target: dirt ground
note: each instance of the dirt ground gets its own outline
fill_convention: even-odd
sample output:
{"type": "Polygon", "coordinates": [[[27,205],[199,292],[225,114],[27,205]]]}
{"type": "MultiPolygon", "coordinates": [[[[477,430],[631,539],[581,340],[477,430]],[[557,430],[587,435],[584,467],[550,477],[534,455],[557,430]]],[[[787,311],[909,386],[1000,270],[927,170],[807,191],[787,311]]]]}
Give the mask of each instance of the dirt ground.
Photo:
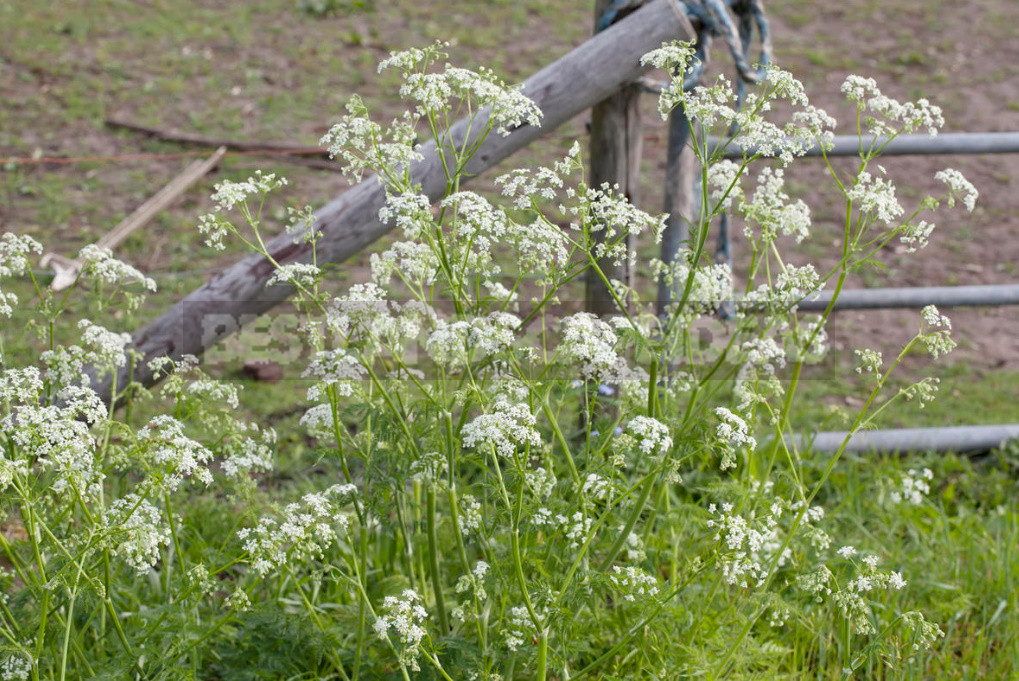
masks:
{"type": "MultiPolygon", "coordinates": [[[[188,149],[105,128],[103,118],[114,114],[149,125],[226,137],[316,143],[349,95],[359,92],[384,115],[397,111],[391,80],[376,75],[374,64],[390,50],[451,37],[451,60],[467,66],[490,65],[511,80],[521,79],[586,38],[591,26],[591,1],[546,1],[338,3],[343,11],[311,18],[289,2],[219,3],[196,10],[190,3],[129,3],[105,0],[87,12],[6,0],[0,7],[0,160],[0,228],[34,233],[67,255],[99,236],[175,175],[189,159],[172,156],[188,149]],[[107,160],[72,164],[11,162],[9,158],[102,156],[107,160]],[[141,153],[149,158],[115,162],[106,158],[141,153]]],[[[840,118],[840,132],[849,132],[850,113],[837,91],[848,72],[875,77],[887,93],[903,100],[925,96],[945,109],[946,131],[1019,131],[1019,5],[1012,0],[924,1],[846,0],[814,7],[788,0],[767,3],[777,62],[804,80],[815,102],[840,118]]],[[[916,190],[903,196],[905,204],[936,188],[932,175],[944,167],[960,168],[981,192],[976,212],[945,212],[929,248],[916,255],[890,250],[884,259],[888,269],[853,278],[852,287],[1010,283],[1019,276],[1019,155],[893,158],[884,163],[891,177],[916,190]]],[[[152,272],[213,269],[231,260],[197,248],[189,234],[214,181],[244,177],[255,167],[280,168],[292,178],[287,203],[319,205],[347,186],[340,176],[255,157],[232,156],[219,176],[209,177],[123,249],[123,257],[152,272]]],[[[1019,370],[1019,320],[1013,307],[952,311],[962,358],[983,369],[1019,370]]],[[[840,312],[831,330],[837,344],[893,349],[913,332],[917,311],[840,312]]],[[[816,240],[804,254],[825,263],[837,233],[820,162],[805,161],[789,176],[793,187],[814,209],[816,240]]],[[[644,203],[653,209],[660,205],[665,130],[647,98],[644,203]]],[[[586,116],[580,116],[531,150],[509,161],[512,165],[556,157],[573,137],[583,134],[586,116]]],[[[183,277],[167,288],[171,299],[202,280],[183,277]]],[[[713,66],[731,72],[728,55],[716,44],[713,66]]],[[[734,251],[738,263],[742,248],[738,228],[734,251]]]]}

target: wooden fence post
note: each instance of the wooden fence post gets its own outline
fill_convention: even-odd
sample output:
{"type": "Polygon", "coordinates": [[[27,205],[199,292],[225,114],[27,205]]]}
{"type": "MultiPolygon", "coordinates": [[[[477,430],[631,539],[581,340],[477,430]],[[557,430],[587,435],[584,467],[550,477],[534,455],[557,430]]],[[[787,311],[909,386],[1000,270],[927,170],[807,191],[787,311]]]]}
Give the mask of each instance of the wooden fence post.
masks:
{"type": "MultiPolygon", "coordinates": [[[[593,107],[591,116],[589,185],[596,188],[605,183],[611,186],[618,184],[620,192],[632,203],[636,203],[642,142],[642,128],[639,109],[641,90],[631,83],[593,107]]],[[[616,303],[598,273],[592,269],[586,272],[585,289],[585,310],[602,318],[618,312],[616,303]]],[[[609,280],[619,280],[628,285],[632,283],[632,274],[626,264],[617,265],[608,260],[601,260],[598,265],[609,280]]],[[[595,0],[595,32],[600,18],[613,0],[595,0]]],[[[627,236],[627,250],[634,248],[631,239],[627,236]]]]}
{"type": "MultiPolygon", "coordinates": [[[[691,223],[699,217],[700,208],[699,193],[695,192],[695,175],[698,169],[696,158],[691,142],[691,123],[681,105],[670,112],[663,210],[668,216],[661,244],[661,260],[667,264],[673,264],[680,250],[689,241],[691,223]]],[[[675,283],[671,286],[661,280],[658,285],[657,312],[660,318],[664,318],[667,308],[673,298],[675,283]]]]}

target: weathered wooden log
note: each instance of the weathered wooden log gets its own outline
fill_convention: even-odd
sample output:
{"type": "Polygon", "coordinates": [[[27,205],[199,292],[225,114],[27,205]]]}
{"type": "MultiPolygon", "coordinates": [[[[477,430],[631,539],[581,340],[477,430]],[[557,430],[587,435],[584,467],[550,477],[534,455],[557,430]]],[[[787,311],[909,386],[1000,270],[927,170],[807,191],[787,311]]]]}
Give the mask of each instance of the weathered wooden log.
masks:
{"type": "MultiPolygon", "coordinates": [[[[640,64],[640,57],[668,40],[691,40],[695,34],[678,0],[656,0],[594,37],[522,83],[524,92],[544,111],[542,128],[525,125],[506,136],[494,134],[488,136],[466,167],[466,176],[479,174],[552,129],[628,85],[647,69],[640,64]]],[[[156,381],[147,363],[159,357],[179,358],[186,354],[201,355],[204,351],[295,293],[290,285],[266,286],[274,268],[266,258],[254,254],[231,266],[134,334],[131,348],[140,355],[131,377],[147,386],[156,381]]],[[[315,212],[315,228],[321,232],[317,245],[319,264],[343,262],[387,233],[393,227],[378,220],[379,209],[384,205],[385,193],[377,178],[371,176],[315,212]]],[[[438,149],[432,143],[423,148],[424,158],[410,167],[411,177],[433,201],[442,197],[446,184],[438,149]]],[[[267,251],[280,263],[311,262],[311,245],[284,233],[267,243],[267,251]]],[[[469,135],[477,135],[484,126],[478,121],[461,120],[447,132],[457,146],[469,135]]],[[[103,398],[110,401],[110,382],[93,380],[103,398]]],[[[117,378],[117,386],[124,386],[128,378],[126,369],[117,378]]],[[[476,116],[488,117],[484,109],[476,116]]]]}

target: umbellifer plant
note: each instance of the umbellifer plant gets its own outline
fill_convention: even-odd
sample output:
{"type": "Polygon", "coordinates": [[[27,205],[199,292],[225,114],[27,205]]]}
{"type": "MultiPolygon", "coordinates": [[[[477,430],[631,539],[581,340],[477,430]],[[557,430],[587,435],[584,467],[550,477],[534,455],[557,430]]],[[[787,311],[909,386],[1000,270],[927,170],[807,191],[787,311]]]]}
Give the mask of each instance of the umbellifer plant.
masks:
{"type": "MultiPolygon", "coordinates": [[[[789,417],[804,367],[824,352],[827,311],[810,319],[796,311],[797,302],[828,285],[838,295],[850,273],[892,240],[922,248],[933,227],[918,216],[945,201],[973,206],[977,191],[954,170],[938,174],[948,188],[907,213],[875,163],[882,147],[863,146],[855,174],[827,168],[845,210],[840,259],[829,273],[787,264],[781,254],[782,237],[810,238],[810,209],[786,193],[782,169],[813,144],[829,145],[834,120],[810,104],[799,82],[775,66],[739,111],[726,82],[682,93],[681,78],[692,52],[678,43],[647,54],[646,62],[681,76],[660,98],[663,115],[681,103],[699,123],[694,145],[703,170],[703,191],[688,246],[674,263],[653,263],[651,274],[666,279],[677,294],[663,318],[640,298],[654,283],[609,284],[620,314],[601,320],[570,305],[575,284],[601,261],[633,259],[625,237],[657,240],[664,221],[629,204],[614,188],[587,186],[578,145],[552,167],[518,169],[499,178],[500,200],[461,189],[462,171],[478,145],[456,146],[444,132],[457,114],[488,108],[480,138],[541,117],[533,102],[489,73],[442,66],[442,45],[394,54],[379,67],[403,73],[407,115],[385,127],[372,121],[360,99],[323,140],[353,176],[383,183],[388,196],[381,218],[394,224],[400,238],[371,257],[371,278],[335,297],[317,264],[276,264],[275,280],[295,283],[304,316],[301,342],[310,345],[308,409],[299,423],[336,475],[293,500],[261,483],[273,464],[274,432],[234,418],[239,388],[206,376],[196,359],[160,362],[166,411],[150,417],[111,414],[81,377],[85,364],[112,371],[123,365],[128,338],[82,320],[80,344],[60,347],[53,332],[63,305],[34,280],[29,259],[41,246],[29,237],[5,234],[0,242],[0,277],[29,276],[36,290],[45,348],[37,363],[0,372],[0,511],[18,531],[0,534],[4,595],[0,602],[0,679],[139,678],[535,679],[724,677],[752,672],[761,656],[774,655],[790,627],[832,632],[833,644],[810,659],[822,678],[845,678],[864,665],[902,665],[943,633],[910,607],[906,577],[865,547],[847,546],[830,533],[819,497],[840,456],[819,459],[791,431],[789,417]],[[708,225],[723,209],[742,219],[751,254],[746,282],[734,297],[732,272],[704,256],[708,225]],[[446,194],[434,207],[408,179],[422,130],[443,150],[446,194]],[[706,348],[693,336],[696,323],[736,296],[736,317],[717,341],[706,348]],[[718,149],[706,146],[709,132],[738,128],[718,149]],[[746,150],[740,161],[719,160],[728,142],[746,150]],[[778,101],[792,113],[782,125],[767,118],[778,101]]],[[[237,237],[265,257],[261,208],[282,179],[260,174],[243,183],[223,182],[213,197],[218,208],[199,223],[212,245],[237,237]]],[[[858,131],[887,139],[922,127],[937,132],[941,112],[925,101],[903,104],[881,95],[873,81],[852,76],[842,90],[857,105],[858,131]]],[[[871,349],[858,352],[874,389],[850,428],[865,428],[893,369],[918,344],[936,356],[951,349],[948,319],[929,307],[900,355],[889,363],[871,349]]],[[[81,281],[94,280],[99,302],[152,281],[98,249],[89,249],[81,281]]],[[[911,471],[893,503],[923,503],[929,471],[911,471]]],[[[937,383],[927,379],[880,403],[930,398],[937,383]]],[[[294,238],[316,240],[310,213],[297,214],[294,238]]],[[[0,314],[10,315],[17,298],[0,291],[0,314]]]]}

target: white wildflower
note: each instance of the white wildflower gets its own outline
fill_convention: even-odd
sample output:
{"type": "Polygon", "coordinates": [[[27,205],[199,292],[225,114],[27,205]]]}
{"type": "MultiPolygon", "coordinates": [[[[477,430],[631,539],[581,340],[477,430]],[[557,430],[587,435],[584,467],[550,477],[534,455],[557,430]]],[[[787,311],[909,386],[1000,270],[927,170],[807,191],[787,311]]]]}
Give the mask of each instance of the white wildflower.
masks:
{"type": "Polygon", "coordinates": [[[735,467],[734,449],[745,448],[751,452],[757,447],[757,441],[749,432],[749,428],[745,420],[724,407],[718,407],[713,411],[720,421],[716,429],[716,436],[723,449],[722,470],[735,467]]]}
{"type": "MultiPolygon", "coordinates": [[[[732,504],[725,503],[720,509],[710,507],[715,516],[707,522],[708,527],[716,528],[715,540],[719,542],[718,551],[721,555],[722,574],[728,583],[745,588],[762,585],[767,577],[769,568],[781,546],[776,515],[771,513],[758,516],[752,515],[748,518],[735,514],[732,504]]],[[[787,547],[778,557],[778,566],[782,566],[792,553],[787,547]]]]}
{"type": "Polygon", "coordinates": [[[906,246],[906,251],[912,253],[927,246],[930,237],[935,227],[935,223],[929,223],[923,220],[918,220],[920,221],[908,223],[902,227],[899,237],[900,242],[906,246]]]}
{"type": "Polygon", "coordinates": [[[884,222],[891,223],[903,214],[903,208],[896,198],[894,184],[882,178],[874,178],[868,171],[862,171],[858,177],[853,187],[848,190],[846,195],[855,205],[862,214],[869,214],[884,222]]]}
{"type": "Polygon", "coordinates": [[[969,212],[973,211],[979,194],[974,185],[967,180],[958,170],[947,168],[935,174],[935,179],[943,182],[948,185],[949,191],[947,199],[949,206],[954,206],[957,199],[960,200],[969,212]]]}
{"type": "Polygon", "coordinates": [[[162,484],[169,491],[175,491],[185,478],[194,477],[206,485],[211,484],[213,476],[206,465],[212,460],[212,454],[207,448],[196,441],[184,435],[182,423],[173,417],[166,415],[158,415],[150,420],[147,426],[139,433],[139,443],[147,459],[164,474],[162,484]]]}
{"type": "Polygon", "coordinates": [[[643,600],[657,595],[658,591],[657,580],[639,568],[631,566],[623,567],[613,565],[613,574],[610,578],[617,588],[624,592],[624,600],[633,602],[639,599],[643,600]]]}
{"type": "Polygon", "coordinates": [[[288,184],[286,178],[277,177],[274,173],[264,174],[259,169],[255,175],[242,182],[224,181],[213,186],[215,191],[211,198],[215,206],[215,211],[227,211],[239,205],[244,207],[249,196],[260,198],[272,191],[288,184]]]}
{"type": "Polygon", "coordinates": [[[105,521],[114,543],[111,552],[119,556],[139,572],[144,572],[155,565],[159,559],[162,547],[169,546],[171,539],[170,529],[162,524],[162,512],[148,501],[134,494],[130,494],[113,502],[105,514],[105,521]]]}
{"type": "Polygon", "coordinates": [[[910,469],[907,473],[902,475],[899,482],[899,486],[890,493],[891,500],[896,504],[905,503],[919,506],[930,492],[929,481],[933,479],[933,473],[928,467],[920,470],[910,469]]]}
{"type": "Polygon", "coordinates": [[[32,661],[22,655],[14,654],[10,654],[6,658],[0,665],[0,678],[3,681],[27,681],[30,677],[34,665],[32,661]]]}
{"type": "Polygon", "coordinates": [[[78,260],[82,263],[81,274],[82,278],[93,278],[100,283],[108,285],[117,285],[134,281],[138,282],[147,290],[151,292],[156,291],[156,285],[153,279],[144,275],[136,268],[113,257],[112,252],[106,248],[91,244],[81,249],[78,255],[78,260]]]}
{"type": "Polygon", "coordinates": [[[664,456],[671,450],[673,441],[668,427],[656,419],[644,416],[636,416],[627,424],[627,431],[637,439],[639,448],[642,453],[649,456],[664,456]]]}
{"type": "Polygon", "coordinates": [[[339,397],[349,397],[353,394],[357,384],[366,374],[366,368],[355,358],[342,349],[318,351],[301,376],[308,378],[312,378],[316,381],[308,390],[307,395],[309,400],[316,400],[327,399],[327,391],[332,388],[339,397]]]}
{"type": "Polygon", "coordinates": [[[280,518],[269,516],[262,517],[254,528],[243,528],[236,534],[243,541],[243,549],[248,553],[253,568],[262,576],[284,563],[291,554],[295,559],[321,557],[326,549],[333,544],[346,529],[350,519],[339,509],[339,502],[351,493],[346,485],[335,485],[321,492],[307,494],[298,502],[288,504],[283,510],[280,518]]]}
{"type": "Polygon", "coordinates": [[[463,445],[472,449],[490,445],[498,455],[509,458],[514,456],[519,447],[532,447],[536,448],[541,446],[541,438],[536,428],[536,419],[527,406],[523,404],[512,405],[502,402],[497,404],[493,413],[479,415],[463,427],[463,445]]]}
{"type": "Polygon", "coordinates": [[[390,631],[395,632],[397,640],[401,646],[400,659],[403,664],[407,665],[414,671],[420,670],[417,660],[420,645],[427,633],[423,626],[429,615],[422,605],[420,596],[412,589],[407,589],[399,596],[388,596],[384,599],[381,609],[382,614],[378,616],[372,627],[380,639],[390,639],[390,631]]]}
{"type": "Polygon", "coordinates": [[[580,365],[581,372],[588,380],[601,378],[610,380],[620,373],[625,364],[624,360],[616,353],[615,348],[618,338],[610,325],[590,313],[580,312],[562,319],[562,339],[557,350],[563,357],[580,365]]]}
{"type": "Polygon", "coordinates": [[[298,287],[309,288],[313,286],[318,280],[322,272],[320,268],[310,263],[290,263],[281,265],[274,271],[267,282],[268,286],[283,284],[291,284],[298,287]]]}
{"type": "Polygon", "coordinates": [[[443,320],[437,320],[435,329],[426,341],[426,348],[430,356],[439,364],[454,369],[464,368],[470,361],[478,361],[506,351],[512,346],[515,338],[515,330],[521,319],[509,313],[495,312],[488,316],[448,323],[443,320]]]}

